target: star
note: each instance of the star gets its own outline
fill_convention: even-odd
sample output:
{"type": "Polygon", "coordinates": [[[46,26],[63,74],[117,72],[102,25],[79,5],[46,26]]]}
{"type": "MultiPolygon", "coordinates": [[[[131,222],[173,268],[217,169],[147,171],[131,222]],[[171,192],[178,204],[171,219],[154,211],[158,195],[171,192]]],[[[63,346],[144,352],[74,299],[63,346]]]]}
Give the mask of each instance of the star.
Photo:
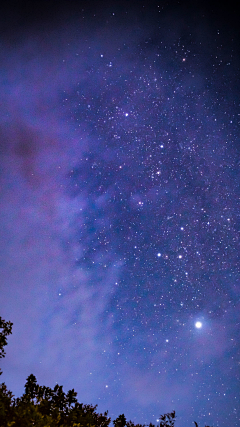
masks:
{"type": "Polygon", "coordinates": [[[198,329],[201,329],[202,327],[202,322],[198,321],[195,323],[195,327],[198,329]]]}

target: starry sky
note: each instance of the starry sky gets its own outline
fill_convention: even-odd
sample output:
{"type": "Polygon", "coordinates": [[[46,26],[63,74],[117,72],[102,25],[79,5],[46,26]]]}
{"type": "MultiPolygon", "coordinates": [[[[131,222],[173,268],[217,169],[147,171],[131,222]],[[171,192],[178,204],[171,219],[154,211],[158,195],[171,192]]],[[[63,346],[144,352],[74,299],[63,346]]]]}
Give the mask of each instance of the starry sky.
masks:
{"type": "Polygon", "coordinates": [[[53,387],[57,383],[63,385],[65,391],[75,388],[79,402],[97,404],[100,412],[108,410],[112,420],[122,413],[134,422],[157,424],[160,414],[175,410],[177,415],[176,427],[192,426],[194,421],[216,427],[239,426],[240,355],[239,340],[240,312],[240,235],[240,159],[239,126],[240,122],[239,37],[233,9],[213,11],[198,3],[146,2],[111,3],[100,6],[96,3],[70,2],[66,7],[10,11],[1,21],[0,78],[1,107],[0,122],[0,251],[0,316],[14,323],[5,358],[1,362],[2,378],[17,397],[23,394],[26,377],[33,372],[39,384],[53,387]]]}

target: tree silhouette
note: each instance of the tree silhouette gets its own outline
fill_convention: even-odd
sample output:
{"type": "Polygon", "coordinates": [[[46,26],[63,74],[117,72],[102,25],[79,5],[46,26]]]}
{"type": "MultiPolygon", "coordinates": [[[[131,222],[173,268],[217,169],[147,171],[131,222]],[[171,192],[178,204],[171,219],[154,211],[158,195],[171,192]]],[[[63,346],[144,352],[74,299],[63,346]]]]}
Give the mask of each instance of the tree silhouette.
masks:
{"type": "MultiPolygon", "coordinates": [[[[12,333],[12,329],[13,323],[9,321],[7,323],[0,315],[0,358],[1,358],[5,357],[5,353],[6,355],[4,348],[7,344],[7,336],[11,334],[12,333]]],[[[0,376],[2,373],[1,368],[0,370],[0,376]]]]}
{"type": "Polygon", "coordinates": [[[168,413],[160,416],[160,421],[161,419],[160,426],[161,427],[174,427],[175,419],[176,419],[175,412],[175,411],[170,412],[172,413],[168,413]]]}
{"type": "Polygon", "coordinates": [[[117,427],[125,427],[126,425],[126,418],[124,414],[120,415],[114,420],[113,421],[114,426],[117,427]]]}
{"type": "Polygon", "coordinates": [[[66,402],[68,406],[68,408],[70,408],[72,404],[76,403],[77,402],[76,395],[77,397],[77,392],[74,391],[74,389],[70,390],[69,390],[66,396],[66,402]]]}
{"type": "Polygon", "coordinates": [[[38,393],[39,386],[38,386],[36,378],[33,374],[30,374],[27,379],[27,381],[25,385],[25,395],[26,399],[28,399],[32,402],[34,402],[34,399],[37,397],[38,393]]]}
{"type": "MultiPolygon", "coordinates": [[[[131,421],[127,421],[126,424],[127,427],[146,427],[145,425],[139,424],[135,424],[130,420],[131,421]]],[[[151,423],[150,422],[149,427],[156,427],[151,423]]]]}

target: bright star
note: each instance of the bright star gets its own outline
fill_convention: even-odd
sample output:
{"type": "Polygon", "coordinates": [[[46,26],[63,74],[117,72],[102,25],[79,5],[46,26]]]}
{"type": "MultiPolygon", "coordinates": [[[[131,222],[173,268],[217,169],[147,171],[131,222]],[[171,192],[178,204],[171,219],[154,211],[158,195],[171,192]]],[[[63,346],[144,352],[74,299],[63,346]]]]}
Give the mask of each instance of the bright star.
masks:
{"type": "Polygon", "coordinates": [[[202,323],[199,321],[198,320],[195,324],[195,327],[199,329],[202,328],[202,323]]]}

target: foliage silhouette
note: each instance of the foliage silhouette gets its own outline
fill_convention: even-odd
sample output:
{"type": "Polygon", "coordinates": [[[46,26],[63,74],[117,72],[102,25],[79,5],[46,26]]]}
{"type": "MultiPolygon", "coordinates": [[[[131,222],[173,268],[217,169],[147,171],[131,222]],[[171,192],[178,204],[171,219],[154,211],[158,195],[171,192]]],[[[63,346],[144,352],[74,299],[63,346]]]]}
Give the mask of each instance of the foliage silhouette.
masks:
{"type": "Polygon", "coordinates": [[[119,417],[114,420],[113,421],[114,426],[117,427],[125,427],[126,425],[126,418],[124,414],[120,415],[119,416],[119,417]]]}
{"type": "MultiPolygon", "coordinates": [[[[7,344],[7,336],[11,334],[12,333],[12,329],[13,323],[9,321],[6,322],[0,315],[0,358],[6,357],[5,356],[6,352],[5,354],[4,348],[7,344]]],[[[2,372],[0,368],[0,376],[2,372]]]]}
{"type": "Polygon", "coordinates": [[[174,427],[175,420],[176,416],[175,415],[175,411],[160,416],[161,423],[160,421],[160,427],[174,427]]]}
{"type": "Polygon", "coordinates": [[[96,411],[97,406],[79,404],[76,398],[77,394],[74,389],[70,390],[65,394],[62,386],[57,385],[52,389],[48,387],[38,385],[35,375],[31,374],[27,379],[25,386],[25,392],[22,397],[15,399],[9,391],[4,383],[0,385],[0,411],[1,427],[7,427],[11,426],[22,427],[33,425],[39,427],[67,426],[84,427],[108,427],[111,420],[107,415],[109,413],[99,414],[96,411]]]}

